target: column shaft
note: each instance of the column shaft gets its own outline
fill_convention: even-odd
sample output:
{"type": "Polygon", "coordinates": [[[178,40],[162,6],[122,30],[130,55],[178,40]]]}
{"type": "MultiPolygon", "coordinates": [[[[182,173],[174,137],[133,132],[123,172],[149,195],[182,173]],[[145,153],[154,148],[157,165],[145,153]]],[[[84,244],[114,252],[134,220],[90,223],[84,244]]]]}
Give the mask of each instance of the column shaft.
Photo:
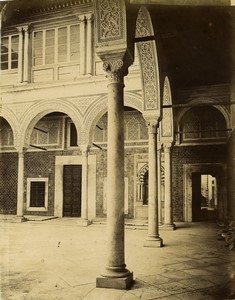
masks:
{"type": "Polygon", "coordinates": [[[172,217],[172,179],[171,160],[171,145],[165,145],[164,149],[165,159],[165,196],[164,215],[164,226],[169,228],[174,229],[175,227],[173,223],[172,217]]]}
{"type": "MultiPolygon", "coordinates": [[[[82,219],[87,220],[88,218],[88,147],[86,144],[82,149],[82,156],[83,160],[82,167],[82,200],[81,217],[82,219]]],[[[80,147],[81,149],[81,146],[80,147]]]]}
{"type": "Polygon", "coordinates": [[[124,257],[124,142],[123,135],[124,137],[123,104],[123,84],[117,83],[110,83],[108,86],[109,95],[108,110],[108,154],[107,161],[108,165],[107,174],[107,232],[108,252],[107,267],[112,269],[113,266],[119,266],[121,270],[125,268],[124,257]]]}
{"type": "Polygon", "coordinates": [[[157,152],[158,164],[158,220],[160,225],[162,222],[162,206],[161,199],[162,201],[161,197],[162,199],[161,190],[161,148],[158,148],[157,152]]]}
{"type": "Polygon", "coordinates": [[[148,235],[144,244],[144,246],[155,247],[162,247],[162,240],[159,235],[158,212],[158,178],[157,145],[157,126],[149,123],[148,127],[149,137],[149,189],[148,212],[148,235]]]}

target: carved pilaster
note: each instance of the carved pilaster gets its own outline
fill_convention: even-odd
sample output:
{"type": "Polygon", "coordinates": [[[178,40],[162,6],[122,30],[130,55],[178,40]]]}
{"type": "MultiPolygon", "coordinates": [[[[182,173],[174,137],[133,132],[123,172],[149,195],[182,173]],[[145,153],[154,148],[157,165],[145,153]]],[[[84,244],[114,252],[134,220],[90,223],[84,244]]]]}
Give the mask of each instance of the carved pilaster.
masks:
{"type": "Polygon", "coordinates": [[[94,19],[93,14],[88,14],[87,16],[86,14],[87,26],[87,52],[86,61],[87,59],[86,66],[86,73],[88,74],[92,74],[93,72],[93,42],[92,44],[93,38],[93,23],[94,19]]]}
{"type": "Polygon", "coordinates": [[[85,29],[86,21],[86,17],[83,15],[78,17],[80,22],[80,75],[85,75],[86,71],[86,33],[85,29]]]}
{"type": "Polygon", "coordinates": [[[19,46],[18,63],[18,81],[20,84],[23,80],[23,28],[21,27],[17,27],[17,29],[19,33],[19,46]]]}

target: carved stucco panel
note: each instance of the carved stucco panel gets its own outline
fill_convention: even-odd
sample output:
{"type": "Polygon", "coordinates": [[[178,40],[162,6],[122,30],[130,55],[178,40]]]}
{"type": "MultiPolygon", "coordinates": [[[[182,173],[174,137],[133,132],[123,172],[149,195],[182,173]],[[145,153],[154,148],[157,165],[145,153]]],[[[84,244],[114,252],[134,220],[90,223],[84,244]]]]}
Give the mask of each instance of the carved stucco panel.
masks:
{"type": "Polygon", "coordinates": [[[98,0],[96,1],[98,17],[97,19],[98,25],[98,43],[115,40],[118,40],[123,39],[123,16],[124,14],[123,9],[124,5],[122,5],[124,1],[116,0],[98,0]]]}
{"type": "Polygon", "coordinates": [[[15,115],[18,120],[22,120],[21,119],[24,113],[32,104],[33,103],[23,103],[19,104],[16,104],[12,105],[11,109],[12,109],[15,115]]]}
{"type": "Polygon", "coordinates": [[[90,96],[88,97],[83,97],[70,100],[73,105],[74,105],[78,108],[77,109],[82,113],[80,114],[84,116],[86,112],[93,103],[95,103],[98,98],[97,96],[90,96]]]}
{"type": "MultiPolygon", "coordinates": [[[[146,42],[139,42],[137,45],[138,52],[141,69],[143,94],[144,96],[144,110],[159,110],[159,81],[158,66],[156,48],[155,41],[148,41],[146,42]]],[[[139,11],[136,26],[136,37],[144,37],[153,35],[153,30],[150,16],[147,10],[142,7],[139,11]]]]}
{"type": "Polygon", "coordinates": [[[147,11],[143,8],[142,8],[139,10],[138,17],[136,24],[136,37],[143,37],[148,36],[153,34],[153,30],[151,25],[150,27],[151,21],[151,20],[148,13],[145,12],[147,11]]]}
{"type": "MultiPolygon", "coordinates": [[[[172,126],[173,122],[172,117],[173,119],[172,112],[172,108],[170,107],[168,108],[163,108],[162,122],[161,131],[161,136],[164,137],[173,137],[173,130],[172,126]]],[[[170,87],[168,79],[166,78],[164,83],[163,100],[163,105],[171,105],[172,103],[170,87]]]]}

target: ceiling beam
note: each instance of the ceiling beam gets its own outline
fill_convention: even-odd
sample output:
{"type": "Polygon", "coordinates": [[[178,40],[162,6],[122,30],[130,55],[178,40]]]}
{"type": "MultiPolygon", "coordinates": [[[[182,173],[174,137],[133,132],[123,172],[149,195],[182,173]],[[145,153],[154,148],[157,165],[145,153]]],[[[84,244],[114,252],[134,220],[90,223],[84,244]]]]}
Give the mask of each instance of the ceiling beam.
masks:
{"type": "Polygon", "coordinates": [[[146,4],[166,5],[185,6],[231,6],[235,5],[235,0],[130,0],[130,3],[133,4],[146,4]]]}

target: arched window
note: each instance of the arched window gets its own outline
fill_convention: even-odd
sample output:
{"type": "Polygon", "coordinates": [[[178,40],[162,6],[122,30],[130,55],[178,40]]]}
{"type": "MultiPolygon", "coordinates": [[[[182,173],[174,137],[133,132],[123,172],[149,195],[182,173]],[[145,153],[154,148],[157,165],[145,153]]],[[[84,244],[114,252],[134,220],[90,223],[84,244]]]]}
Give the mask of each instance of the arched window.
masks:
{"type": "Polygon", "coordinates": [[[226,137],[226,124],[225,120],[223,116],[216,108],[207,106],[208,107],[197,107],[189,109],[182,118],[180,122],[180,142],[188,142],[197,140],[198,141],[203,141],[219,139],[225,137],[226,137]]]}

